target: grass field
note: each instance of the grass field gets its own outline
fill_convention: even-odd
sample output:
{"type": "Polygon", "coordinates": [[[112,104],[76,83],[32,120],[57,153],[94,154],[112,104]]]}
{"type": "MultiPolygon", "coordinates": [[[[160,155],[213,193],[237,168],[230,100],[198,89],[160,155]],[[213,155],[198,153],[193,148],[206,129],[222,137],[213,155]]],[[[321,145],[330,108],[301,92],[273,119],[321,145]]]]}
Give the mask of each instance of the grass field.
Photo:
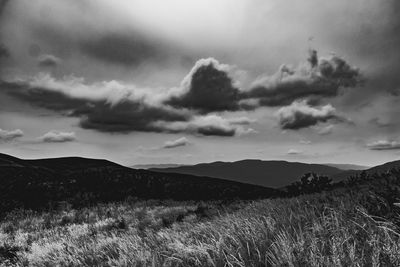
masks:
{"type": "Polygon", "coordinates": [[[3,266],[400,266],[400,248],[399,209],[392,202],[394,189],[398,193],[398,178],[392,178],[375,185],[353,186],[349,188],[340,188],[332,191],[289,198],[260,200],[254,201],[211,202],[137,201],[129,200],[117,203],[101,204],[91,207],[75,209],[63,204],[59,209],[48,212],[38,212],[23,210],[13,211],[0,221],[0,261],[3,266]]]}

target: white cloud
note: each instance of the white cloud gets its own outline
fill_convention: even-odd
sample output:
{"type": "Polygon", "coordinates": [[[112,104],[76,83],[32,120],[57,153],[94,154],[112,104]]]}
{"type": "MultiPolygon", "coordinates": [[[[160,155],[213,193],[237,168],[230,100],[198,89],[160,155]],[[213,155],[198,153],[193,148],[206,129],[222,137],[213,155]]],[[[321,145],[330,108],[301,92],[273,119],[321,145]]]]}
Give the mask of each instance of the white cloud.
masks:
{"type": "Polygon", "coordinates": [[[174,140],[170,141],[166,141],[163,146],[163,148],[173,148],[182,146],[186,146],[189,142],[187,138],[185,137],[181,137],[181,138],[174,140]]]}
{"type": "Polygon", "coordinates": [[[55,131],[51,131],[38,138],[41,140],[41,141],[49,143],[58,143],[75,141],[76,140],[76,136],[74,132],[65,132],[55,131]]]}

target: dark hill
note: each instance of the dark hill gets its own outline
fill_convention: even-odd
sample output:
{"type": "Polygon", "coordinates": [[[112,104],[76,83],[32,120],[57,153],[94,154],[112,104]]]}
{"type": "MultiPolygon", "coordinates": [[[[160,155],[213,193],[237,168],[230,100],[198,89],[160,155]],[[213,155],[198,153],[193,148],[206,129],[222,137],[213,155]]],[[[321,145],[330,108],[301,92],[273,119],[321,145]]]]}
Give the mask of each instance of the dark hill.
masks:
{"type": "Polygon", "coordinates": [[[125,167],[109,161],[101,159],[92,159],[77,157],[65,157],[63,158],[53,158],[45,159],[29,160],[25,160],[26,163],[34,166],[46,168],[50,169],[54,171],[70,172],[74,172],[87,169],[95,168],[103,168],[110,167],[121,168],[125,168],[125,167]]]}
{"type": "Polygon", "coordinates": [[[314,172],[318,174],[331,176],[342,172],[342,170],[334,167],[318,164],[309,164],[296,162],[278,161],[246,160],[231,162],[220,162],[206,163],[189,166],[183,166],[175,168],[151,169],[149,170],[167,173],[178,173],[219,178],[258,185],[279,188],[285,186],[299,179],[304,174],[310,172],[314,172]]]}
{"type": "Polygon", "coordinates": [[[251,199],[275,196],[278,192],[274,189],[208,177],[202,177],[180,174],[170,174],[153,172],[145,170],[137,170],[129,168],[104,160],[100,160],[80,158],[64,158],[37,160],[23,160],[6,155],[0,153],[0,212],[12,209],[17,207],[34,208],[48,207],[60,201],[67,201],[77,206],[94,204],[98,202],[117,201],[132,197],[144,199],[206,200],[215,199],[251,199]]]}

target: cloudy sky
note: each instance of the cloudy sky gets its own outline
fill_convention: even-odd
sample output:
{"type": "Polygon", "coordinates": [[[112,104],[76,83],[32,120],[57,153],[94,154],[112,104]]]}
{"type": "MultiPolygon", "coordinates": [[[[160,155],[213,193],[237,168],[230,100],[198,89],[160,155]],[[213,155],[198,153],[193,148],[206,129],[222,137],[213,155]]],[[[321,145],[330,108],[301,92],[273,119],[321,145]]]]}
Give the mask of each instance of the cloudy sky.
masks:
{"type": "Polygon", "coordinates": [[[325,163],[349,163],[372,165],[398,159],[400,155],[400,4],[398,0],[376,1],[371,0],[335,1],[309,0],[131,0],[0,0],[0,152],[26,158],[77,156],[105,158],[127,165],[162,163],[194,163],[220,160],[227,161],[253,158],[325,163]]]}

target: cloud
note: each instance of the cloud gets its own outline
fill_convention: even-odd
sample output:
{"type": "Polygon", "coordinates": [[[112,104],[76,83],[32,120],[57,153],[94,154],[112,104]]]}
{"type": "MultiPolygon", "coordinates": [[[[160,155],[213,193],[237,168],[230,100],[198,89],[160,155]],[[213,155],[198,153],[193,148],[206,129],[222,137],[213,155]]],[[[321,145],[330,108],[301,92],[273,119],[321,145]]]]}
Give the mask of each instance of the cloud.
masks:
{"type": "Polygon", "coordinates": [[[371,150],[395,150],[400,149],[400,142],[396,141],[386,140],[380,140],[367,144],[367,147],[371,150]]]}
{"type": "Polygon", "coordinates": [[[58,143],[71,142],[76,140],[76,136],[74,132],[67,132],[53,131],[49,131],[39,138],[42,142],[51,143],[58,143]]]}
{"type": "Polygon", "coordinates": [[[296,155],[301,154],[304,152],[294,149],[289,149],[287,153],[289,155],[296,155]]]}
{"type": "Polygon", "coordinates": [[[286,129],[297,130],[302,128],[306,128],[310,126],[316,125],[321,122],[326,122],[332,120],[342,121],[343,119],[338,116],[335,109],[332,105],[328,104],[324,106],[318,107],[313,107],[308,105],[306,101],[302,101],[298,102],[295,102],[288,106],[280,108],[277,112],[276,115],[278,118],[281,129],[286,129]]]}
{"type": "Polygon", "coordinates": [[[163,131],[150,126],[151,122],[160,120],[165,121],[175,121],[186,120],[191,116],[187,112],[173,109],[157,102],[156,95],[146,94],[145,90],[138,90],[134,86],[130,87],[115,81],[103,82],[91,84],[86,84],[84,79],[71,76],[65,77],[61,80],[57,80],[47,74],[40,74],[32,79],[23,83],[16,83],[14,90],[7,92],[12,95],[28,102],[44,108],[56,111],[68,116],[79,117],[81,127],[87,129],[94,129],[106,132],[154,131],[163,131]]]}
{"type": "Polygon", "coordinates": [[[181,92],[168,98],[165,102],[170,105],[179,108],[185,108],[197,110],[203,113],[207,113],[215,111],[234,111],[239,109],[239,89],[234,86],[232,80],[229,75],[230,66],[223,64],[212,58],[198,60],[187,76],[183,79],[181,86],[181,92]]]}
{"type": "Polygon", "coordinates": [[[317,134],[322,135],[328,135],[332,133],[334,126],[332,125],[326,125],[328,126],[321,127],[317,129],[317,134]]]}
{"type": "Polygon", "coordinates": [[[172,141],[167,141],[164,143],[163,148],[168,148],[166,149],[173,148],[182,146],[186,146],[189,142],[187,138],[183,137],[180,138],[172,141]]]}
{"type": "Polygon", "coordinates": [[[144,131],[162,132],[168,130],[161,127],[154,127],[151,122],[158,121],[169,122],[186,121],[188,115],[183,112],[160,106],[151,106],[143,102],[135,101],[125,101],[112,106],[107,102],[96,103],[82,111],[77,110],[76,115],[82,115],[80,123],[80,127],[87,129],[94,129],[106,132],[121,132],[144,131]]]}
{"type": "Polygon", "coordinates": [[[237,117],[233,118],[227,120],[232,124],[241,125],[248,125],[257,121],[256,119],[252,119],[245,117],[237,117]]]}
{"type": "Polygon", "coordinates": [[[339,95],[339,88],[352,88],[362,84],[362,78],[359,69],[348,64],[343,58],[333,55],[327,58],[318,59],[316,50],[311,50],[308,60],[308,64],[304,64],[294,68],[284,65],[281,66],[278,72],[271,76],[265,76],[256,80],[251,88],[241,94],[241,98],[244,103],[243,99],[252,99],[257,101],[252,105],[271,106],[282,106],[291,104],[294,101],[302,99],[317,100],[322,97],[333,97],[339,95]]]}
{"type": "Polygon", "coordinates": [[[178,109],[162,103],[168,93],[162,94],[152,93],[151,89],[125,85],[116,81],[102,82],[91,84],[86,84],[84,79],[71,76],[58,80],[47,74],[41,74],[27,81],[13,84],[9,94],[32,104],[61,113],[67,116],[80,117],[79,125],[83,128],[107,132],[129,132],[133,131],[156,132],[184,132],[202,135],[232,136],[250,133],[255,131],[242,127],[254,121],[244,117],[230,119],[225,119],[216,115],[200,115],[190,110],[182,108],[178,109]]]}
{"type": "Polygon", "coordinates": [[[23,136],[24,135],[23,131],[19,129],[11,130],[6,130],[0,129],[0,141],[11,141],[15,139],[23,136]]]}
{"type": "Polygon", "coordinates": [[[185,132],[194,134],[198,134],[208,136],[231,136],[245,134],[252,129],[246,129],[242,126],[233,124],[228,120],[221,117],[217,115],[207,115],[205,116],[194,116],[190,121],[180,122],[167,122],[159,121],[152,124],[155,128],[159,127],[170,132],[178,133],[179,132],[185,132]]]}
{"type": "Polygon", "coordinates": [[[309,145],[313,143],[309,140],[300,140],[299,142],[300,144],[309,145]]]}
{"type": "Polygon", "coordinates": [[[54,67],[58,66],[61,61],[62,60],[57,57],[52,55],[46,54],[42,55],[40,55],[38,59],[38,65],[42,67],[54,67]]]}
{"type": "MultiPolygon", "coordinates": [[[[10,94],[37,105],[70,116],[78,117],[82,128],[108,132],[148,131],[155,132],[187,132],[204,135],[230,136],[248,134],[256,131],[240,126],[249,124],[255,121],[247,118],[225,119],[213,115],[212,112],[233,111],[257,108],[266,98],[278,100],[277,104],[282,105],[307,96],[307,101],[298,101],[280,109],[277,114],[282,129],[300,129],[333,119],[340,120],[331,104],[319,107],[310,106],[318,104],[312,96],[336,96],[338,88],[356,86],[359,81],[359,70],[352,67],[339,57],[333,56],[328,59],[318,59],[315,51],[310,53],[309,66],[293,69],[283,66],[280,71],[280,80],[272,87],[258,91],[254,89],[246,92],[235,87],[236,82],[229,77],[234,67],[220,63],[213,58],[199,59],[182,81],[180,87],[157,91],[152,88],[139,88],[134,85],[123,84],[114,80],[88,84],[84,79],[73,76],[66,76],[61,79],[56,79],[49,74],[41,73],[24,82],[19,82],[20,90],[12,90],[10,94]],[[257,105],[251,106],[248,101],[256,100],[257,105]]],[[[53,56],[45,55],[40,59],[49,66],[59,60],[53,56]]]]}

